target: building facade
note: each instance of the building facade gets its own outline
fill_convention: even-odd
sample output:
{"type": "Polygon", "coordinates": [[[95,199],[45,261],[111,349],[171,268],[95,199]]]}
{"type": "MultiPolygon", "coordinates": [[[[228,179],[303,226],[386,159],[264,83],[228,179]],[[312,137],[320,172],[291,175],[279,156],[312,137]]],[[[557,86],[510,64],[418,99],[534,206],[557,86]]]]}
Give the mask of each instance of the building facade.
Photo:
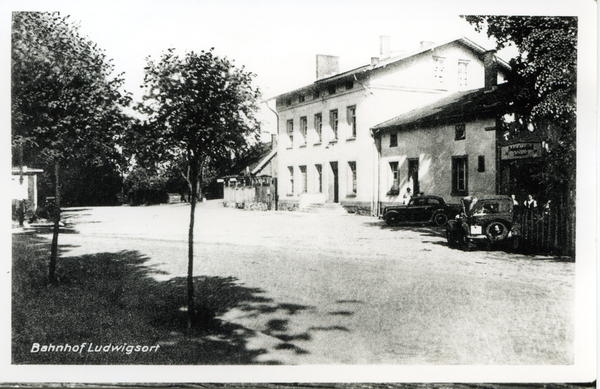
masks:
{"type": "MultiPolygon", "coordinates": [[[[460,91],[483,87],[484,75],[485,49],[465,38],[456,39],[436,44],[424,42],[418,50],[394,56],[389,52],[389,40],[382,36],[380,57],[371,59],[371,64],[339,74],[338,58],[329,56],[317,56],[317,82],[276,97],[276,108],[279,120],[278,177],[279,204],[284,208],[304,208],[312,204],[337,203],[349,210],[376,215],[380,202],[380,160],[382,156],[371,130],[380,123],[460,91]]],[[[508,65],[502,62],[496,78],[502,81],[508,65]]]]}

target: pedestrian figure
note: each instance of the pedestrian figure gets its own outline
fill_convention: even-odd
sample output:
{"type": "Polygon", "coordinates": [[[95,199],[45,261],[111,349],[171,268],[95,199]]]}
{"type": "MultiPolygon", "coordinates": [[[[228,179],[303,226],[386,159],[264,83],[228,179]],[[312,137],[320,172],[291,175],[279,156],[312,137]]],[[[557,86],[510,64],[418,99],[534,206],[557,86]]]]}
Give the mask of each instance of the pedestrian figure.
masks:
{"type": "Polygon", "coordinates": [[[518,200],[517,202],[515,194],[512,194],[511,196],[513,203],[514,206],[519,205],[518,200]]]}
{"type": "Polygon", "coordinates": [[[404,204],[408,204],[410,201],[412,197],[412,195],[410,187],[407,187],[406,190],[405,194],[403,196],[403,202],[404,204]]]}
{"type": "Polygon", "coordinates": [[[526,201],[524,203],[525,208],[529,210],[531,210],[535,208],[537,208],[537,204],[536,200],[534,200],[532,195],[530,194],[529,194],[526,201]]]}

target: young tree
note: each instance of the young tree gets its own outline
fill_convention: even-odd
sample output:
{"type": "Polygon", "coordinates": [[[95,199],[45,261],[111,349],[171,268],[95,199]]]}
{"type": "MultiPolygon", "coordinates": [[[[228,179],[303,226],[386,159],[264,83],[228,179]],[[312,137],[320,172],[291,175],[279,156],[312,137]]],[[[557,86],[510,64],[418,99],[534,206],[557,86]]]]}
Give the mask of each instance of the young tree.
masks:
{"type": "Polygon", "coordinates": [[[547,152],[544,157],[543,168],[536,177],[546,189],[548,198],[574,198],[575,184],[576,140],[576,99],[577,17],[506,16],[463,16],[464,19],[475,27],[476,31],[486,31],[487,35],[496,39],[498,50],[513,45],[518,49],[518,55],[510,61],[512,72],[508,80],[509,90],[507,94],[507,114],[514,114],[519,120],[511,126],[514,131],[532,131],[544,140],[547,152]]]}
{"type": "Polygon", "coordinates": [[[55,183],[54,230],[49,268],[49,283],[55,282],[55,271],[57,255],[61,199],[60,166],[74,160],[82,158],[91,163],[101,164],[106,160],[120,160],[115,144],[117,136],[127,124],[119,106],[128,104],[129,97],[121,95],[119,89],[123,82],[121,78],[108,79],[113,67],[94,43],[79,35],[78,28],[56,13],[14,12],[12,23],[11,77],[12,141],[13,150],[18,150],[19,163],[40,163],[54,167],[55,183]]]}
{"type": "Polygon", "coordinates": [[[251,86],[253,74],[237,68],[227,58],[220,58],[211,51],[197,53],[191,52],[180,58],[170,48],[157,63],[149,59],[144,82],[146,91],[143,102],[137,109],[148,116],[148,124],[136,127],[141,130],[136,136],[136,144],[140,147],[135,159],[142,164],[153,164],[167,165],[175,162],[187,181],[190,191],[190,215],[188,239],[188,264],[187,287],[188,328],[192,326],[194,318],[194,296],[193,273],[194,257],[193,246],[196,203],[199,197],[199,185],[202,173],[205,168],[231,158],[257,140],[259,124],[255,116],[259,91],[251,86]]]}

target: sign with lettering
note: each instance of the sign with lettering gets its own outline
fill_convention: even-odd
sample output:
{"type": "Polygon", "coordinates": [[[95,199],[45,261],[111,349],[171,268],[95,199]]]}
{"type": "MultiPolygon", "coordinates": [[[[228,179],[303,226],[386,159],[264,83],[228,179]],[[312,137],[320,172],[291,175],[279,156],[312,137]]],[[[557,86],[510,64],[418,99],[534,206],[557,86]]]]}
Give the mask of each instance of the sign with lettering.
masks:
{"type": "Polygon", "coordinates": [[[504,146],[502,146],[501,151],[501,160],[508,160],[530,158],[534,158],[541,157],[542,153],[542,147],[541,142],[528,142],[524,143],[520,143],[504,146]]]}

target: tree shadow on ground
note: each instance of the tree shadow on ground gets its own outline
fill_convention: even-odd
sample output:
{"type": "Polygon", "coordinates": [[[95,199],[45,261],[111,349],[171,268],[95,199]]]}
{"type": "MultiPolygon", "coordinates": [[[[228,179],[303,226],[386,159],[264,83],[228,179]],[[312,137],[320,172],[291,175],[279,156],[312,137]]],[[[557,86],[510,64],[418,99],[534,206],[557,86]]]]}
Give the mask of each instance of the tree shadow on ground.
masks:
{"type": "MultiPolygon", "coordinates": [[[[260,334],[242,326],[222,321],[215,317],[233,308],[259,315],[268,310],[279,310],[286,315],[293,315],[309,307],[294,304],[278,303],[264,296],[264,290],[245,286],[232,277],[194,277],[196,319],[191,329],[187,327],[186,277],[180,277],[160,282],[155,276],[164,275],[161,271],[146,264],[148,258],[136,251],[122,251],[115,253],[107,253],[59,258],[57,272],[60,282],[49,286],[43,283],[19,287],[24,278],[14,273],[13,284],[12,359],[14,364],[172,364],[195,365],[228,364],[242,365],[253,364],[280,364],[278,360],[269,360],[265,348],[249,347],[249,342],[258,337],[269,337],[269,331],[260,334]],[[75,353],[74,346],[79,346],[87,344],[75,353]],[[49,350],[42,351],[45,344],[49,350]],[[57,346],[63,346],[59,352],[57,346]]],[[[294,335],[285,336],[285,324],[272,322],[270,330],[289,341],[296,339],[294,335]]],[[[24,236],[16,239],[32,239],[24,236]]]]}

